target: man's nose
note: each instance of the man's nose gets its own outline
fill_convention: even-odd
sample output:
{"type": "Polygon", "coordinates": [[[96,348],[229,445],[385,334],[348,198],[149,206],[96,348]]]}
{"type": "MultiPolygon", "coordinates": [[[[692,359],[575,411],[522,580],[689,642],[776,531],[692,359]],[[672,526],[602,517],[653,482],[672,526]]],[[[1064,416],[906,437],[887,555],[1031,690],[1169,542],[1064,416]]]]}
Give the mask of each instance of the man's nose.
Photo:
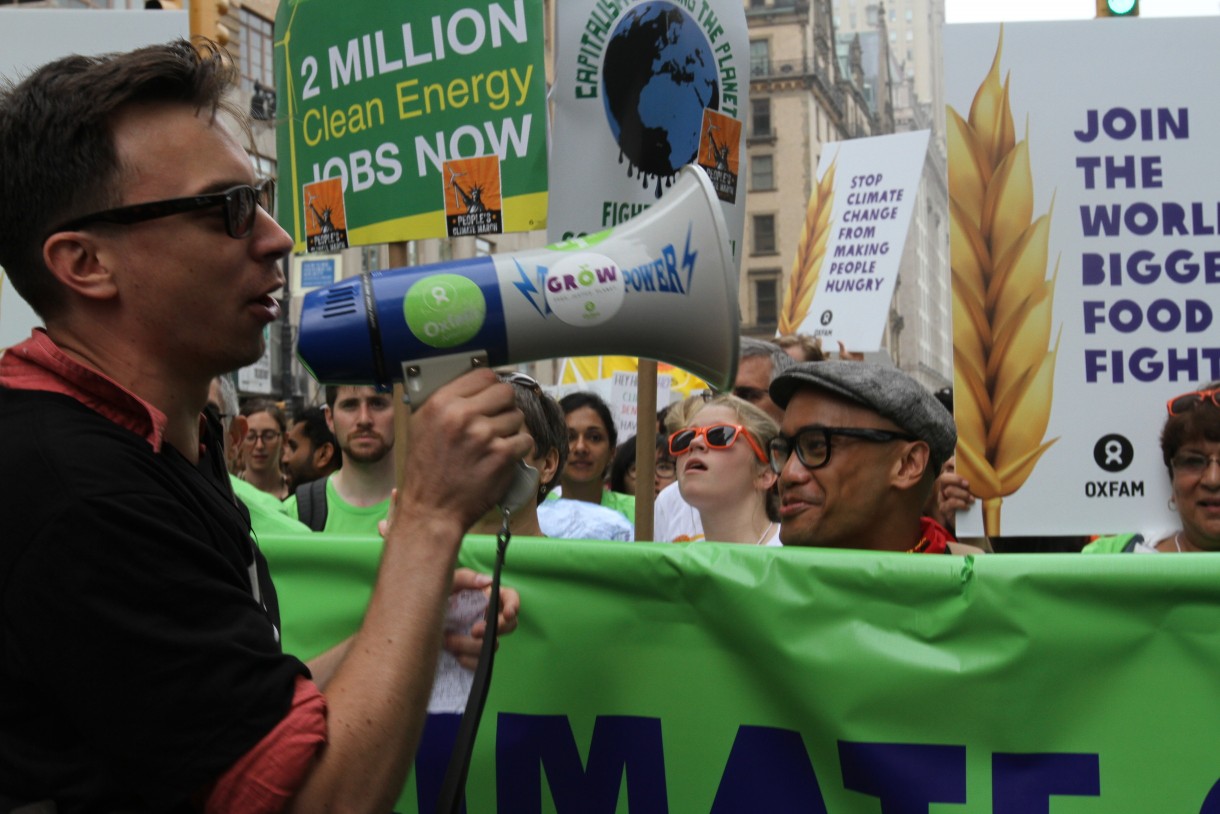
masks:
{"type": "Polygon", "coordinates": [[[791,449],[779,472],[779,483],[782,490],[785,483],[799,483],[807,481],[810,477],[810,470],[801,463],[794,449],[791,449]]]}

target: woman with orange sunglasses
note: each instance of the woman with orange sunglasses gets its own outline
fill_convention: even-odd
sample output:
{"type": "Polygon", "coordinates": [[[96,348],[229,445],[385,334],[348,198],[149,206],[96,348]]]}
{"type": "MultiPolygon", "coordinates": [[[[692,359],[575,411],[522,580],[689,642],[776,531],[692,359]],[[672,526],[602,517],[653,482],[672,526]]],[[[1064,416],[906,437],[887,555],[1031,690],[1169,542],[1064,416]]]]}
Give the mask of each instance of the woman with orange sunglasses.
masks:
{"type": "Polygon", "coordinates": [[[771,470],[765,450],[780,429],[775,421],[757,407],[735,396],[723,395],[708,400],[689,417],[686,427],[669,436],[669,449],[677,464],[677,478],[683,499],[699,511],[706,540],[765,546],[780,546],[775,473],[771,470]]]}

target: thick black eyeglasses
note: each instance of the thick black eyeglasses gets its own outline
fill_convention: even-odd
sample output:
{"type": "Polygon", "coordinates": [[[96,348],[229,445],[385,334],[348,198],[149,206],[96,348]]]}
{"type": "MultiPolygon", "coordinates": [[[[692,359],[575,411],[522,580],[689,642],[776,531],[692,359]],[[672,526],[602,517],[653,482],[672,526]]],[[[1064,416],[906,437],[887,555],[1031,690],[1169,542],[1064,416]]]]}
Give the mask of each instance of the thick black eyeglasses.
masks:
{"type": "Polygon", "coordinates": [[[854,438],[873,443],[885,443],[898,440],[915,441],[919,439],[909,434],[876,429],[814,426],[803,428],[792,436],[780,435],[771,440],[768,446],[771,467],[777,474],[781,471],[794,450],[802,465],[809,469],[824,467],[829,461],[831,452],[831,437],[835,435],[854,438]]]}
{"type": "Polygon", "coordinates": [[[221,192],[136,204],[103,211],[76,218],[62,224],[49,232],[47,237],[58,232],[76,230],[93,223],[102,222],[126,225],[219,206],[224,206],[227,235],[235,239],[244,239],[252,233],[257,210],[260,206],[269,213],[273,212],[275,184],[274,179],[266,179],[255,185],[238,185],[221,192]]]}

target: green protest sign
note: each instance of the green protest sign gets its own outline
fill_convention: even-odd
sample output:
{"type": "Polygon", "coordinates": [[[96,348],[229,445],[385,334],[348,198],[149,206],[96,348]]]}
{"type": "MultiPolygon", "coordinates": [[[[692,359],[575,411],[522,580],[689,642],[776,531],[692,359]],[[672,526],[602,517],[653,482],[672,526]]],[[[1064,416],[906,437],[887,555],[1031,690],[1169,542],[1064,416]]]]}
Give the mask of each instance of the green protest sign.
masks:
{"type": "Polygon", "coordinates": [[[296,241],[296,250],[318,249],[428,237],[530,230],[544,227],[547,200],[545,83],[542,3],[538,0],[503,0],[442,7],[434,4],[376,2],[372,0],[287,0],[279,5],[276,21],[275,74],[279,101],[277,139],[281,188],[278,218],[296,241]],[[342,181],[341,199],[318,183],[331,177],[342,181]]]}
{"type": "MultiPolygon", "coordinates": [[[[1220,715],[1213,700],[1220,650],[1215,618],[1220,595],[1220,556],[1037,555],[925,556],[709,544],[635,544],[513,538],[504,579],[522,595],[520,628],[502,642],[467,786],[469,811],[821,812],[833,814],[927,811],[970,814],[1220,812],[1220,715]]],[[[356,629],[374,577],[379,544],[373,540],[319,536],[262,540],[280,591],[285,649],[310,656],[356,629]]],[[[458,716],[433,715],[398,811],[431,811],[458,716]]],[[[463,563],[490,573],[495,541],[471,536],[462,550],[463,563]]]]}

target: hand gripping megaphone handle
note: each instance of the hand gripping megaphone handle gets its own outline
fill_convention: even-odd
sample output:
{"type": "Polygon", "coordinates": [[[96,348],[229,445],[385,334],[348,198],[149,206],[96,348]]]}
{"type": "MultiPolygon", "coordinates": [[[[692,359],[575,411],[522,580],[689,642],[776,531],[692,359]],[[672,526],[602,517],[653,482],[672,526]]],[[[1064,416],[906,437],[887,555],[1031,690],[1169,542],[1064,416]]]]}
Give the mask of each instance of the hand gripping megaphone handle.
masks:
{"type": "MultiPolygon", "coordinates": [[[[482,351],[474,351],[415,360],[402,363],[404,401],[416,407],[420,406],[439,387],[471,369],[487,366],[487,353],[482,351]]],[[[540,482],[540,473],[522,460],[518,460],[509,489],[496,504],[510,514],[536,498],[540,482]]]]}

